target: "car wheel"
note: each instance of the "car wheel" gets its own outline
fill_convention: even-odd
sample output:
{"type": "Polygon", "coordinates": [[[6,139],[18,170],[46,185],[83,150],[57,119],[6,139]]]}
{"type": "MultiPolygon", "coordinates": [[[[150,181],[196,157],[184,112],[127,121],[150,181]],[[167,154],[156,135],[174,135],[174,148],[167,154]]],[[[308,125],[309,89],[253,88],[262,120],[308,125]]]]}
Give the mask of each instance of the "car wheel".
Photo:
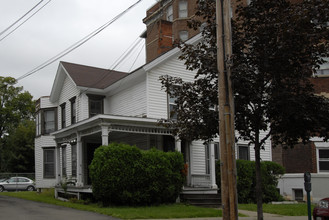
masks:
{"type": "Polygon", "coordinates": [[[27,189],[27,191],[34,191],[34,187],[32,186],[28,186],[27,189]]]}
{"type": "Polygon", "coordinates": [[[3,192],[4,191],[4,187],[2,186],[0,186],[0,192],[3,192]]]}

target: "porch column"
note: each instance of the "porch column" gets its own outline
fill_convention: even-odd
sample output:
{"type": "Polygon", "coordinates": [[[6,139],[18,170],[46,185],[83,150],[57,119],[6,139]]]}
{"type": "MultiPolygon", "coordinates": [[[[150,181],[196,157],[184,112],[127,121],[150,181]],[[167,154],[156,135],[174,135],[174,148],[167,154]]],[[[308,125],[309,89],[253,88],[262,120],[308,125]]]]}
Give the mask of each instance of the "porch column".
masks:
{"type": "Polygon", "coordinates": [[[215,145],[216,144],[212,143],[210,145],[210,172],[211,178],[210,176],[211,182],[211,188],[217,189],[219,187],[216,185],[216,181],[215,164],[215,145]]]}
{"type": "Polygon", "coordinates": [[[175,137],[175,150],[179,152],[181,152],[181,140],[177,137],[175,137]]]}
{"type": "Polygon", "coordinates": [[[77,135],[77,181],[76,185],[79,186],[83,186],[83,166],[82,168],[83,162],[83,155],[82,157],[83,152],[82,145],[81,137],[78,132],[77,135]]]}
{"type": "Polygon", "coordinates": [[[109,143],[108,139],[109,135],[109,131],[108,126],[103,126],[101,127],[102,135],[102,144],[103,146],[107,146],[109,143]]]}
{"type": "Polygon", "coordinates": [[[61,178],[61,170],[60,166],[61,168],[60,161],[60,147],[58,144],[55,149],[55,157],[56,169],[55,173],[56,177],[56,185],[59,184],[60,184],[61,178]]]}

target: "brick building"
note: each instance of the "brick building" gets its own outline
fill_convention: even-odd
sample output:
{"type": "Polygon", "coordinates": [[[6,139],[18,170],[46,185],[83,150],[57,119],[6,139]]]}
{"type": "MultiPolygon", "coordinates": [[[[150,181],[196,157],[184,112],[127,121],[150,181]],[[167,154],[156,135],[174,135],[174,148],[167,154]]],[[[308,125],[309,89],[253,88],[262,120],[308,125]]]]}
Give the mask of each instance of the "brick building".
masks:
{"type": "Polygon", "coordinates": [[[147,28],[146,32],[141,36],[146,39],[146,61],[147,63],[153,60],[164,53],[172,49],[177,42],[181,41],[185,41],[199,33],[199,31],[188,28],[187,21],[195,18],[196,7],[197,5],[197,0],[162,0],[157,3],[153,6],[146,12],[146,16],[143,20],[147,28]]]}

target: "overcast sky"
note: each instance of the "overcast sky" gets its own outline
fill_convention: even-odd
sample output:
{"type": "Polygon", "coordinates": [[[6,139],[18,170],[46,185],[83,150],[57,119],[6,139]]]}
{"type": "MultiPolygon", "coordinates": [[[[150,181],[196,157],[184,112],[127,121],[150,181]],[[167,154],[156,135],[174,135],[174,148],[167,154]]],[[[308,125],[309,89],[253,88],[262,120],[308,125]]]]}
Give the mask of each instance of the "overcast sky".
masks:
{"type": "MultiPolygon", "coordinates": [[[[10,76],[16,78],[20,77],[60,53],[92,32],[110,20],[136,2],[136,0],[53,0],[42,9],[29,20],[7,37],[0,41],[0,76],[10,76]]],[[[23,86],[25,91],[29,91],[36,100],[41,96],[46,96],[50,95],[53,82],[60,61],[64,61],[103,68],[107,69],[112,67],[115,62],[138,38],[146,28],[142,21],[146,14],[146,10],[156,3],[156,0],[144,0],[122,17],[86,43],[66,56],[30,76],[19,81],[19,86],[23,86]]],[[[16,21],[41,0],[0,0],[0,33],[16,21]]],[[[134,66],[133,65],[142,46],[141,44],[127,60],[116,68],[116,70],[124,71],[128,71],[144,64],[145,60],[145,47],[134,66]]],[[[44,0],[38,8],[48,2],[50,0],[44,0]]],[[[0,36],[2,38],[13,29],[11,29],[0,36]]]]}

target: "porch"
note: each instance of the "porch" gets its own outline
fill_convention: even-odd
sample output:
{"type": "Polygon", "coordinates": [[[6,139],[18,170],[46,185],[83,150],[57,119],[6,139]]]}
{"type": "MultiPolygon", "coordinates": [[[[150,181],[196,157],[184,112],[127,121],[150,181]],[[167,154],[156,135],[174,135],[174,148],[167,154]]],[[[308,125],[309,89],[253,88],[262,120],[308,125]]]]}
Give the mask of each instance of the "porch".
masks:
{"type": "Polygon", "coordinates": [[[186,186],[197,188],[217,189],[215,182],[215,169],[214,146],[210,147],[209,164],[210,174],[198,173],[194,171],[193,158],[191,154],[191,144],[180,140],[172,136],[170,129],[159,126],[157,119],[131,117],[107,115],[98,115],[94,117],[60,130],[53,133],[57,145],[56,150],[56,195],[66,192],[76,195],[78,199],[84,194],[91,194],[92,190],[88,167],[92,161],[95,149],[102,145],[107,145],[112,142],[124,143],[137,146],[145,151],[154,147],[163,151],[178,151],[183,153],[184,159],[188,167],[187,179],[186,186]],[[67,183],[66,189],[64,190],[62,186],[67,183]]]}

